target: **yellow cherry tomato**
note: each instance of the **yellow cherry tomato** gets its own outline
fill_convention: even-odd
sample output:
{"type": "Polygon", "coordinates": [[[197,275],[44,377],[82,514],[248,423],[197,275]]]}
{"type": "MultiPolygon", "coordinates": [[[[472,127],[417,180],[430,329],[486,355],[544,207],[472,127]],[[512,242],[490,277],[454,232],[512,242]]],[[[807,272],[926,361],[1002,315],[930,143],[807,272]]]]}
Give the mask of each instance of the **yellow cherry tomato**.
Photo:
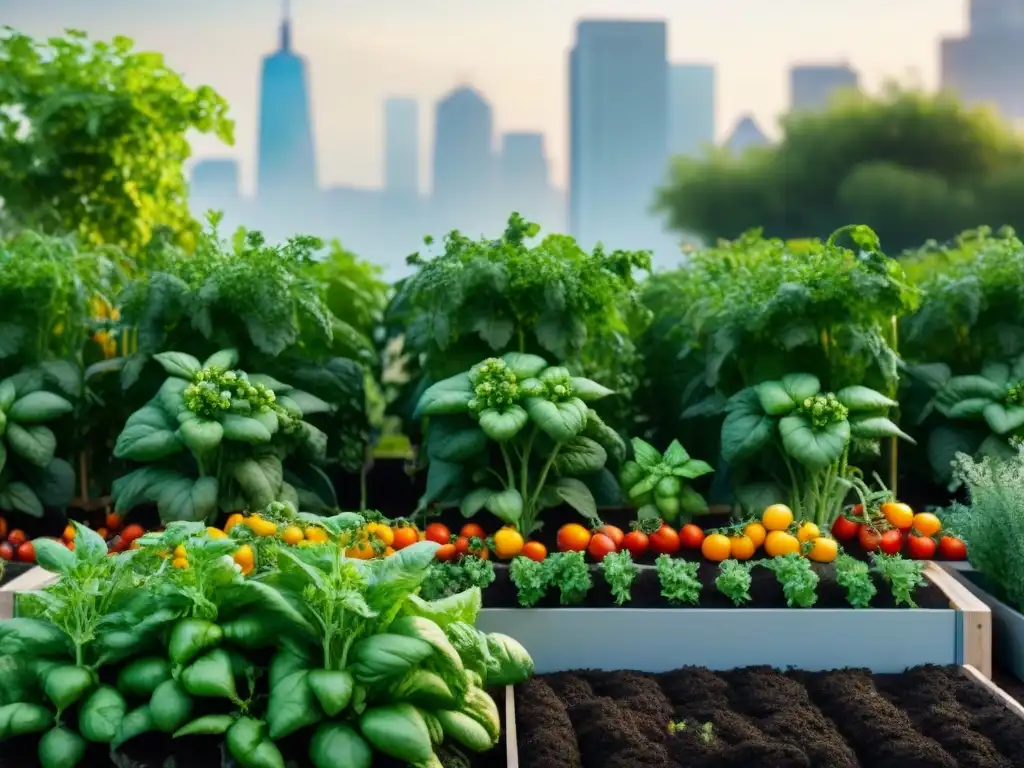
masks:
{"type": "Polygon", "coordinates": [[[394,532],[390,527],[382,523],[372,522],[366,525],[365,530],[368,537],[376,537],[387,547],[391,546],[394,542],[394,532]]]}
{"type": "Polygon", "coordinates": [[[207,528],[207,534],[211,539],[218,540],[227,538],[227,532],[212,526],[207,528]]]}
{"type": "Polygon", "coordinates": [[[183,559],[187,557],[187,553],[184,545],[180,544],[175,548],[173,555],[175,559],[183,559]]]}
{"type": "Polygon", "coordinates": [[[778,530],[773,530],[766,536],[765,546],[765,550],[767,554],[773,557],[780,556],[792,553],[796,553],[800,551],[800,542],[796,537],[784,531],[778,530]]]}
{"type": "Polygon", "coordinates": [[[234,562],[240,566],[243,575],[247,575],[253,570],[255,562],[255,556],[251,546],[247,544],[240,547],[233,556],[234,562]]]}
{"type": "Polygon", "coordinates": [[[785,531],[793,522],[794,517],[792,510],[787,506],[783,504],[773,504],[766,508],[762,516],[762,523],[767,531],[785,531]]]}
{"type": "Polygon", "coordinates": [[[821,533],[818,526],[811,522],[803,522],[800,526],[797,532],[797,539],[802,543],[811,541],[821,536],[821,533]]]}
{"type": "Polygon", "coordinates": [[[495,553],[498,558],[504,560],[510,560],[521,553],[525,544],[523,536],[512,526],[505,526],[494,534],[495,553]]]}
{"type": "Polygon", "coordinates": [[[249,528],[258,536],[262,537],[273,536],[277,531],[277,526],[275,523],[268,521],[256,516],[252,516],[246,522],[249,528]]]}
{"type": "Polygon", "coordinates": [[[326,530],[317,526],[309,526],[305,532],[305,536],[308,541],[316,543],[326,542],[329,538],[326,530]]]}
{"type": "Polygon", "coordinates": [[[172,566],[177,569],[188,569],[188,563],[187,559],[177,557],[172,560],[172,566]]]}
{"type": "Polygon", "coordinates": [[[765,527],[759,522],[754,521],[747,524],[743,530],[744,535],[751,539],[754,544],[755,548],[760,548],[763,544],[767,534],[765,527]]]}
{"type": "Polygon", "coordinates": [[[746,535],[730,537],[730,553],[733,558],[737,560],[748,560],[755,554],[756,547],[752,539],[746,535]]]}
{"type": "Polygon", "coordinates": [[[888,502],[881,505],[880,510],[890,524],[897,529],[904,530],[909,529],[914,521],[914,514],[912,509],[908,505],[898,502],[888,502]]]}
{"type": "Polygon", "coordinates": [[[361,541],[354,546],[347,549],[345,552],[346,557],[362,560],[372,559],[376,554],[371,544],[367,541],[361,541]]]}
{"type": "Polygon", "coordinates": [[[728,537],[723,534],[718,533],[714,533],[705,537],[701,545],[701,551],[703,556],[708,560],[716,562],[723,561],[729,557],[731,553],[731,543],[728,537]]]}
{"type": "Polygon", "coordinates": [[[913,529],[923,536],[928,537],[934,536],[940,532],[942,528],[942,524],[938,517],[931,513],[919,513],[914,515],[913,520],[913,529]]]}
{"type": "Polygon", "coordinates": [[[230,515],[224,525],[223,529],[225,533],[230,533],[231,529],[236,525],[244,523],[245,519],[241,513],[235,513],[230,515]]]}
{"type": "Polygon", "coordinates": [[[304,535],[302,530],[296,526],[290,526],[283,531],[282,538],[286,544],[293,546],[304,540],[304,535]]]}
{"type": "Polygon", "coordinates": [[[835,540],[827,537],[818,537],[813,540],[811,548],[808,553],[808,557],[815,562],[824,563],[832,562],[837,558],[838,552],[838,545],[835,540]]]}

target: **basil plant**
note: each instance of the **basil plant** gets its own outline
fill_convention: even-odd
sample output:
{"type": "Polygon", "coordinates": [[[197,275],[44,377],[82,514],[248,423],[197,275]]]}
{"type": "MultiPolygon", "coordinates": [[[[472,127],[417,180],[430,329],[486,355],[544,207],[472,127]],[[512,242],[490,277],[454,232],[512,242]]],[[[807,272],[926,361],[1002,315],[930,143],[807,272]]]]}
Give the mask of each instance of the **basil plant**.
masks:
{"type": "MultiPolygon", "coordinates": [[[[770,451],[780,460],[776,478],[780,486],[789,489],[789,502],[797,519],[811,521],[823,528],[830,527],[838,515],[859,471],[849,465],[850,450],[854,440],[873,441],[880,438],[897,437],[913,442],[887,415],[887,411],[898,404],[883,394],[863,386],[849,386],[836,393],[822,391],[819,379],[812,374],[787,374],[777,381],[769,381],[741,390],[728,401],[721,435],[722,457],[733,466],[737,465],[770,451]]],[[[770,459],[763,464],[773,469],[770,459]]]]}
{"type": "Polygon", "coordinates": [[[540,356],[514,352],[499,358],[490,358],[457,375],[434,384],[425,391],[418,402],[414,417],[430,417],[426,447],[429,460],[427,497],[438,497],[443,489],[457,489],[462,514],[469,518],[484,508],[525,535],[541,528],[540,511],[566,503],[594,524],[599,523],[596,500],[589,484],[604,472],[609,451],[622,452],[625,447],[620,436],[606,425],[588,403],[613,394],[611,390],[587,378],[572,376],[566,367],[551,366],[540,356]]]}
{"type": "Polygon", "coordinates": [[[143,503],[155,503],[163,522],[213,520],[218,513],[265,507],[276,500],[302,506],[302,494],[286,473],[285,460],[323,461],[326,450],[327,435],[304,420],[305,409],[316,411],[321,401],[305,393],[294,392],[275,380],[232,369],[239,362],[236,350],[220,350],[202,363],[190,355],[178,352],[159,353],[153,357],[169,375],[153,399],[129,417],[113,449],[116,457],[146,464],[115,481],[112,490],[116,511],[122,514],[143,503]]]}

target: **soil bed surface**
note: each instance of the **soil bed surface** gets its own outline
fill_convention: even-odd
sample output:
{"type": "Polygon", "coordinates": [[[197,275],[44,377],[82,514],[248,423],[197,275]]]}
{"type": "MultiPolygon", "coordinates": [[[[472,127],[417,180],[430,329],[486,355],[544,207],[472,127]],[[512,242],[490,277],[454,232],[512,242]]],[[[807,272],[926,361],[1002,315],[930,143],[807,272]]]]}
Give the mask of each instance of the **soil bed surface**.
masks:
{"type": "MultiPolygon", "coordinates": [[[[671,604],[662,598],[659,578],[654,568],[640,568],[632,589],[632,599],[623,606],[630,608],[736,608],[731,600],[719,592],[714,585],[718,572],[718,563],[702,562],[698,574],[703,586],[699,603],[695,606],[671,604]]],[[[755,567],[751,573],[751,601],[743,608],[787,608],[785,597],[774,573],[764,568],[755,567]]],[[[490,608],[514,608],[519,606],[516,585],[512,582],[507,564],[495,563],[495,581],[484,590],[484,606],[490,608]]],[[[818,598],[813,608],[850,608],[845,591],[836,581],[834,565],[816,563],[813,567],[819,577],[817,592],[818,598]]],[[[575,607],[615,607],[615,602],[600,567],[593,564],[590,569],[593,583],[585,602],[575,607]]],[[[929,582],[915,593],[914,598],[919,608],[949,609],[949,598],[937,587],[929,582]]],[[[878,592],[870,605],[874,608],[896,608],[890,588],[878,575],[872,575],[878,592]]],[[[560,607],[558,588],[550,588],[546,596],[533,607],[560,607]]]]}
{"type": "Polygon", "coordinates": [[[1010,768],[1024,766],[1024,721],[1005,708],[989,691],[963,675],[958,667],[922,666],[898,675],[873,675],[866,670],[851,669],[814,673],[751,667],[717,673],[691,666],[656,676],[634,672],[575,671],[536,677],[518,688],[515,702],[520,768],[1010,768]],[[685,728],[669,733],[669,723],[685,723],[685,728]]]}

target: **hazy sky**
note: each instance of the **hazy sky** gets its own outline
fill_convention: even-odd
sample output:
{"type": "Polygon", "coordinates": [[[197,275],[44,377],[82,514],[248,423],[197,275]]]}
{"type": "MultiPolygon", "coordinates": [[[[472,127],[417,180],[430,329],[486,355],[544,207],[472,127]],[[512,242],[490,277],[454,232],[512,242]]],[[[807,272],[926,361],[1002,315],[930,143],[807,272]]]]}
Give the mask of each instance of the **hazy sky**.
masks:
{"type": "MultiPolygon", "coordinates": [[[[966,0],[293,0],[294,46],[308,58],[321,184],[377,186],[382,180],[383,100],[390,95],[408,95],[419,100],[424,151],[431,140],[434,102],[458,83],[471,82],[489,98],[494,109],[496,130],[543,130],[555,182],[565,183],[567,148],[567,53],[572,44],[574,20],[581,17],[664,18],[669,22],[670,55],[673,61],[710,61],[718,65],[718,133],[723,137],[742,113],[751,112],[770,134],[788,99],[788,68],[792,63],[850,61],[870,90],[891,77],[933,88],[938,81],[938,42],[941,37],[962,34],[966,27],[966,0]]],[[[275,48],[281,0],[0,0],[0,23],[36,36],[56,35],[69,26],[106,39],[120,33],[135,39],[141,48],[158,50],[193,84],[210,83],[230,102],[237,125],[236,147],[226,148],[204,138],[194,142],[196,156],[235,156],[243,163],[243,185],[252,188],[260,57],[275,48]]]]}

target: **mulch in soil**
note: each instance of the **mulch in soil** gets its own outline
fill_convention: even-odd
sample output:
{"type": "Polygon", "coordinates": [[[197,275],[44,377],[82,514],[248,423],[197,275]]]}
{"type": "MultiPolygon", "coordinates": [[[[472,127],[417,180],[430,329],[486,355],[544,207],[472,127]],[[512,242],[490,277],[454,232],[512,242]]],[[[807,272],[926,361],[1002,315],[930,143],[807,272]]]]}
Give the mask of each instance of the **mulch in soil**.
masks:
{"type": "Polygon", "coordinates": [[[658,675],[629,672],[578,671],[539,676],[517,688],[515,704],[520,768],[986,768],[1024,767],[1024,721],[1005,708],[989,691],[963,675],[958,667],[922,666],[898,675],[873,675],[865,669],[848,669],[817,673],[751,667],[716,673],[704,668],[688,667],[658,675]],[[669,731],[669,722],[686,726],[669,731]]]}
{"type": "MultiPolygon", "coordinates": [[[[624,605],[631,608],[734,608],[732,601],[718,591],[714,584],[718,571],[718,564],[705,561],[700,564],[698,575],[703,586],[699,603],[695,606],[675,606],[662,599],[659,579],[654,568],[640,568],[632,590],[632,600],[624,605]]],[[[775,574],[767,569],[755,567],[751,573],[751,602],[743,606],[749,608],[787,608],[786,601],[775,574]]],[[[506,564],[495,563],[495,581],[483,591],[484,607],[501,608],[519,607],[517,591],[506,564]]],[[[819,578],[815,608],[850,608],[845,591],[836,581],[834,564],[813,564],[819,578]]],[[[596,564],[591,569],[593,585],[584,603],[575,607],[611,607],[616,605],[603,574],[596,564]]],[[[914,600],[920,608],[949,609],[949,600],[941,590],[929,582],[915,593],[914,600]]],[[[877,589],[871,608],[896,608],[889,585],[876,575],[872,575],[877,589]]],[[[560,607],[558,589],[550,591],[535,607],[560,607]]]]}

